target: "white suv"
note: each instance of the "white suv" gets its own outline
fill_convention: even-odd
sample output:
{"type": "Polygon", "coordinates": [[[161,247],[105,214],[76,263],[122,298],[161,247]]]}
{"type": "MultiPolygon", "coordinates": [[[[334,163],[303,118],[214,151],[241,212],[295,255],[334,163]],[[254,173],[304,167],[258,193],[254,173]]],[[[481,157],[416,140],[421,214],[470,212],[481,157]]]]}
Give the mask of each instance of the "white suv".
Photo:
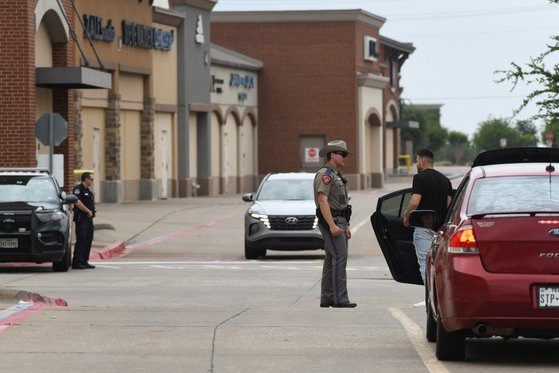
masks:
{"type": "Polygon", "coordinates": [[[316,208],[313,196],[313,187],[314,173],[271,173],[266,176],[260,185],[256,194],[246,194],[242,197],[244,201],[252,202],[245,216],[245,258],[250,259],[256,259],[260,256],[265,256],[267,249],[274,250],[310,250],[323,249],[324,243],[318,227],[318,220],[316,216],[316,208]]]}

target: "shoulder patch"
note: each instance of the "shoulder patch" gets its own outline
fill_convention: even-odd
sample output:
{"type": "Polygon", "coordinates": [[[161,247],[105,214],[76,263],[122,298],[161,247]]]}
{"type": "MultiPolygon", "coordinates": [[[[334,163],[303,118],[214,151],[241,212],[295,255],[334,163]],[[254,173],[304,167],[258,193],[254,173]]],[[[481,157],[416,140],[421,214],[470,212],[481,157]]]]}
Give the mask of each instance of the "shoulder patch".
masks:
{"type": "Polygon", "coordinates": [[[329,185],[331,183],[332,179],[329,175],[325,174],[322,177],[322,181],[325,185],[329,185]]]}
{"type": "Polygon", "coordinates": [[[73,191],[73,194],[78,195],[80,194],[80,190],[79,188],[75,188],[73,191]]]}

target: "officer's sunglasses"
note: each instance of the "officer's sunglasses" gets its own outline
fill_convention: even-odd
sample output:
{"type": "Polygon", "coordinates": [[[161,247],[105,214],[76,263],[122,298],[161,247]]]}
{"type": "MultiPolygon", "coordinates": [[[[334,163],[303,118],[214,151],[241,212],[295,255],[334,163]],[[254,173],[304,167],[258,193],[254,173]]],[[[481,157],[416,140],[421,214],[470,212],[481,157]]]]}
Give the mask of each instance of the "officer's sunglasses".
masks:
{"type": "Polygon", "coordinates": [[[349,153],[344,151],[340,151],[342,152],[332,152],[335,154],[342,156],[343,158],[347,158],[349,155],[349,153]]]}

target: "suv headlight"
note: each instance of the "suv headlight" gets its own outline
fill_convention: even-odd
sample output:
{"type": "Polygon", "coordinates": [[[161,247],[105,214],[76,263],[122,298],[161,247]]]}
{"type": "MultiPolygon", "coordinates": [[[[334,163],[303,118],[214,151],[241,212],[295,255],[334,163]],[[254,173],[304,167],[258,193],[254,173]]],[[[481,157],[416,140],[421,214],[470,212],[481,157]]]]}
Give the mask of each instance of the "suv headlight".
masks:
{"type": "Polygon", "coordinates": [[[41,224],[45,224],[51,222],[62,221],[65,215],[63,213],[59,212],[55,212],[53,213],[37,213],[36,216],[38,220],[41,224]]]}
{"type": "Polygon", "coordinates": [[[313,229],[317,228],[318,224],[318,217],[315,216],[315,218],[313,224],[313,229]]]}
{"type": "Polygon", "coordinates": [[[268,215],[259,214],[251,213],[250,215],[251,217],[261,221],[269,230],[271,227],[269,220],[268,215]]]}

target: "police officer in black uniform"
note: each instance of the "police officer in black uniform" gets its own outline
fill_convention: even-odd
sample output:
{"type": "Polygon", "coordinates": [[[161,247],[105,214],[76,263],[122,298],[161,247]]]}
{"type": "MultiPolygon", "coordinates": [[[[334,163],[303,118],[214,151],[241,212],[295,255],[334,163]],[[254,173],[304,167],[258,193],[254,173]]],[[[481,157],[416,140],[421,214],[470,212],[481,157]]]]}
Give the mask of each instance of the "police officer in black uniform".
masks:
{"type": "Polygon", "coordinates": [[[93,183],[93,179],[90,172],[84,172],[81,176],[81,182],[74,187],[73,194],[77,196],[78,200],[74,205],[74,218],[76,230],[76,240],[72,265],[72,269],[91,269],[96,267],[88,263],[94,232],[94,228],[93,219],[95,215],[95,201],[93,192],[90,189],[93,183]]]}
{"type": "Polygon", "coordinates": [[[325,243],[325,257],[322,274],[320,307],[352,308],[358,305],[349,301],[346,283],[346,269],[348,254],[348,240],[352,237],[349,225],[351,213],[347,192],[347,179],[342,175],[340,168],[344,167],[349,154],[345,141],[335,140],[328,143],[320,152],[320,157],[327,157],[327,163],[316,173],[314,181],[314,194],[319,222],[319,227],[325,243]]]}

